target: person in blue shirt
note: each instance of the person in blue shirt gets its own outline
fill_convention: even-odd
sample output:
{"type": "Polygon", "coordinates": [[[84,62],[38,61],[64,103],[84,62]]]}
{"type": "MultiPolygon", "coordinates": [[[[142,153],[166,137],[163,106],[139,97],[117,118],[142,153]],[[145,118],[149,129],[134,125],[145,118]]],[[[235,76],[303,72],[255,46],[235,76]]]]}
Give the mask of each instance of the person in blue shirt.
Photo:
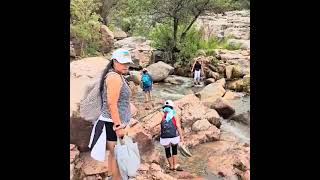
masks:
{"type": "Polygon", "coordinates": [[[141,87],[143,90],[145,94],[145,102],[151,101],[152,100],[152,96],[151,94],[153,81],[151,75],[149,74],[147,69],[145,68],[143,68],[141,76],[141,87]]]}

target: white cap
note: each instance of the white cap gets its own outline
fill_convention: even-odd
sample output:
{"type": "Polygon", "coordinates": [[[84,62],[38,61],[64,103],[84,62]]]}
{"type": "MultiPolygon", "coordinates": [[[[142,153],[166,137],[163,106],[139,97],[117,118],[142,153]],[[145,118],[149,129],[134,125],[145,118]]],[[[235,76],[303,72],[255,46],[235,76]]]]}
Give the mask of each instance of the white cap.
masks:
{"type": "Polygon", "coordinates": [[[164,106],[169,106],[174,107],[174,104],[172,100],[166,100],[164,104],[164,106]]]}
{"type": "Polygon", "coordinates": [[[124,49],[119,49],[115,50],[112,54],[112,59],[114,59],[118,61],[118,62],[122,64],[127,63],[133,63],[132,59],[131,58],[130,52],[128,50],[124,49]]]}

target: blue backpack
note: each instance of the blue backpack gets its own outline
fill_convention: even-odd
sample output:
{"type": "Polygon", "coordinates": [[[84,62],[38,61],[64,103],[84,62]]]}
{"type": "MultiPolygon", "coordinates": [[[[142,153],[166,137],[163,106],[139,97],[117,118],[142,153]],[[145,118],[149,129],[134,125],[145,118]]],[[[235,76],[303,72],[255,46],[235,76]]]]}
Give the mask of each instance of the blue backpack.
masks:
{"type": "Polygon", "coordinates": [[[142,74],[141,80],[142,82],[143,87],[147,87],[151,86],[151,82],[152,83],[149,75],[147,74],[142,74]]]}

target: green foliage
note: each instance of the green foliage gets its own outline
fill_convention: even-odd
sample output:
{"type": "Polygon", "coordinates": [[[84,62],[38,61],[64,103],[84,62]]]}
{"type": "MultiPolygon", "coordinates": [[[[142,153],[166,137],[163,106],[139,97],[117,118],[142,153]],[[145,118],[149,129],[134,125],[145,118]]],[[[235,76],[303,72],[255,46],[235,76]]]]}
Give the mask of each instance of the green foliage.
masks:
{"type": "MultiPolygon", "coordinates": [[[[216,37],[212,36],[207,40],[201,38],[201,31],[196,29],[194,26],[188,32],[183,42],[180,42],[180,39],[178,39],[177,48],[181,51],[178,53],[176,53],[176,63],[182,66],[188,64],[198,54],[199,50],[203,50],[206,56],[215,56],[215,49],[222,49],[235,50],[240,48],[240,44],[233,44],[227,43],[228,39],[233,38],[232,36],[228,36],[221,40],[216,37]]],[[[158,23],[152,30],[149,35],[149,37],[152,41],[152,46],[157,49],[168,52],[171,52],[174,44],[173,45],[172,28],[173,28],[170,23],[162,24],[158,23]]],[[[183,26],[178,26],[178,38],[182,32],[184,28],[183,26]]],[[[215,58],[213,64],[217,64],[217,60],[215,58]]]]}
{"type": "Polygon", "coordinates": [[[111,13],[109,15],[110,22],[108,25],[119,27],[124,31],[125,31],[132,35],[145,35],[149,33],[149,31],[151,24],[151,19],[149,16],[149,12],[150,0],[138,0],[140,1],[132,0],[119,0],[115,6],[111,9],[111,13]]]}
{"type": "Polygon", "coordinates": [[[218,59],[214,57],[214,58],[211,59],[211,64],[216,67],[218,65],[219,61],[218,59]]]}
{"type": "Polygon", "coordinates": [[[199,48],[207,50],[212,49],[214,49],[218,47],[219,43],[217,38],[213,36],[208,39],[209,40],[202,39],[198,40],[200,41],[199,43],[200,47],[199,48]]]}
{"type": "Polygon", "coordinates": [[[178,44],[178,48],[180,49],[180,52],[177,60],[180,61],[184,65],[189,63],[189,61],[195,57],[197,51],[203,48],[200,48],[200,41],[199,41],[201,38],[200,30],[199,32],[196,28],[192,27],[188,32],[184,41],[183,42],[178,44]]]}
{"type": "Polygon", "coordinates": [[[98,32],[101,24],[99,21],[101,17],[95,13],[98,9],[100,5],[96,0],[72,0],[70,8],[71,12],[71,21],[70,28],[72,36],[73,36],[80,40],[81,44],[81,52],[82,50],[81,56],[87,56],[94,55],[98,54],[98,51],[101,45],[99,41],[100,36],[98,32]]]}
{"type": "Polygon", "coordinates": [[[205,49],[206,56],[215,56],[216,55],[215,50],[216,49],[207,49],[206,51],[205,49]]]}
{"type": "Polygon", "coordinates": [[[152,41],[151,45],[155,48],[160,50],[167,51],[171,51],[173,47],[173,42],[172,31],[172,26],[169,24],[162,24],[158,23],[151,31],[150,30],[149,37],[152,41]]]}
{"type": "Polygon", "coordinates": [[[231,0],[234,1],[231,3],[233,3],[232,5],[233,9],[250,9],[250,0],[231,0]]]}
{"type": "Polygon", "coordinates": [[[236,50],[240,49],[241,45],[239,44],[224,44],[223,47],[225,49],[232,50],[236,50]]]}

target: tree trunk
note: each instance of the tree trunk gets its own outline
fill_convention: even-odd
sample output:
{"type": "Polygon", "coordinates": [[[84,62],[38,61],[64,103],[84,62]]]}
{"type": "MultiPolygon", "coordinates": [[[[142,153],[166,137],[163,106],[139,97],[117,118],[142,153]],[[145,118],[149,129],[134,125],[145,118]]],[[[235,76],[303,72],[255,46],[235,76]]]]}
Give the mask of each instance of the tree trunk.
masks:
{"type": "Polygon", "coordinates": [[[85,56],[84,55],[84,50],[83,49],[84,43],[85,42],[81,41],[80,54],[81,57],[85,56]]]}
{"type": "Polygon", "coordinates": [[[181,35],[180,40],[180,42],[183,42],[185,38],[187,33],[190,29],[199,16],[200,14],[200,13],[196,15],[189,25],[181,35]]]}
{"type": "Polygon", "coordinates": [[[173,21],[174,19],[173,30],[174,30],[173,33],[173,45],[171,51],[172,58],[172,62],[174,63],[176,59],[175,54],[175,53],[177,49],[177,41],[178,25],[179,21],[178,18],[174,17],[173,21]]]}
{"type": "Polygon", "coordinates": [[[205,11],[205,7],[207,6],[210,1],[211,0],[207,0],[202,6],[202,7],[197,8],[198,12],[195,14],[193,15],[195,15],[194,18],[189,25],[181,35],[180,38],[180,42],[183,42],[185,38],[187,33],[197,19],[200,15],[201,14],[205,11]]]}
{"type": "Polygon", "coordinates": [[[108,20],[107,17],[112,7],[113,5],[114,7],[114,0],[102,0],[102,4],[100,14],[102,18],[102,22],[105,26],[106,25],[108,24],[108,20]]]}
{"type": "Polygon", "coordinates": [[[178,20],[175,16],[174,21],[174,25],[173,23],[174,28],[173,35],[174,42],[173,47],[177,46],[176,45],[177,39],[178,23],[178,20]]]}

